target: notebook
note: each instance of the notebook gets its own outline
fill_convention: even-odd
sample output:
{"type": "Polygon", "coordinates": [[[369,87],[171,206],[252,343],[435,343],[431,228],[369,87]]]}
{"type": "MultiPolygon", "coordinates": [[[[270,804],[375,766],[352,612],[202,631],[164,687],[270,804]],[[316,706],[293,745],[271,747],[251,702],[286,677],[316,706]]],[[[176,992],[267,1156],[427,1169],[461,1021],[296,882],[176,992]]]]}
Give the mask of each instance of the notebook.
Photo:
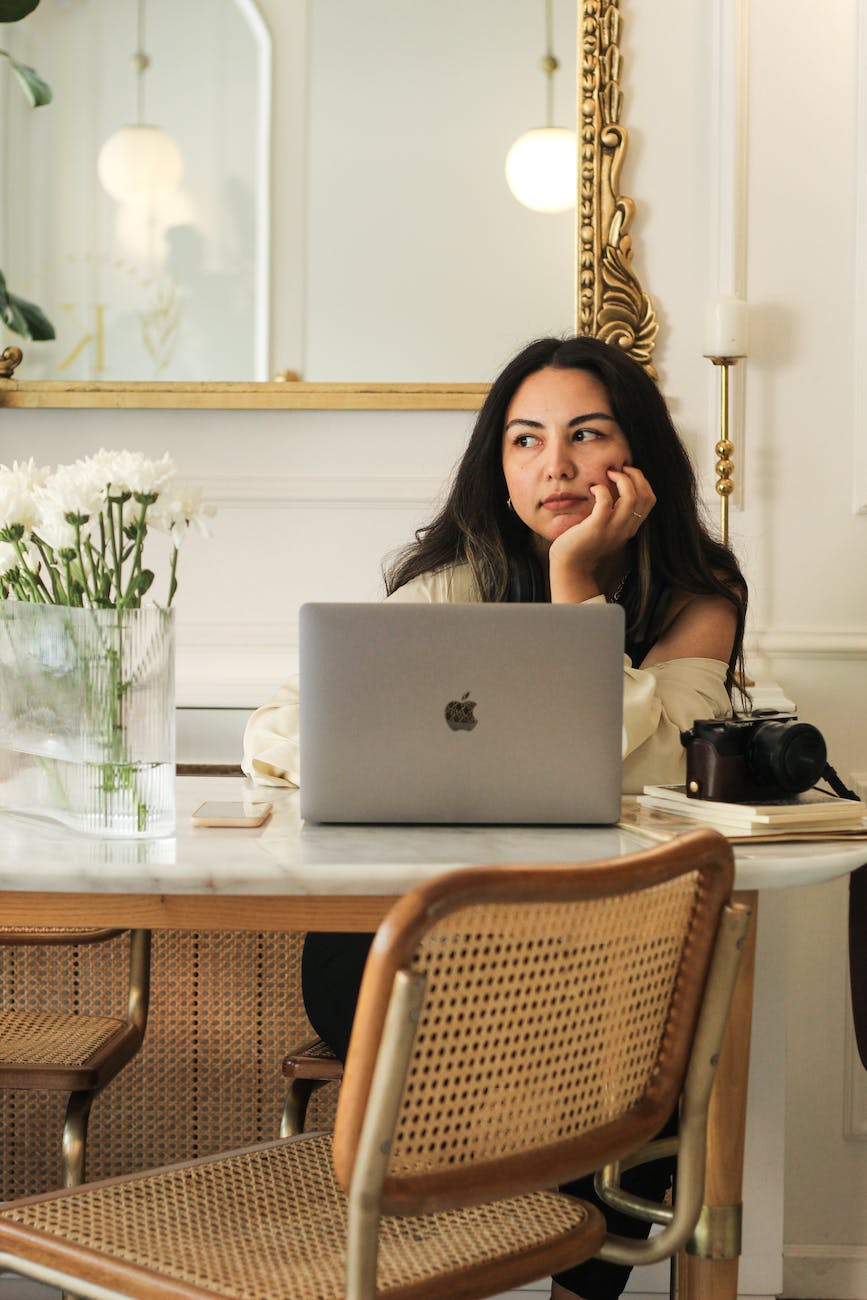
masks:
{"type": "Polygon", "coordinates": [[[385,604],[310,603],[300,609],[300,809],[305,820],[319,822],[505,824],[611,824],[620,814],[624,615],[617,605],[483,604],[385,604]]]}

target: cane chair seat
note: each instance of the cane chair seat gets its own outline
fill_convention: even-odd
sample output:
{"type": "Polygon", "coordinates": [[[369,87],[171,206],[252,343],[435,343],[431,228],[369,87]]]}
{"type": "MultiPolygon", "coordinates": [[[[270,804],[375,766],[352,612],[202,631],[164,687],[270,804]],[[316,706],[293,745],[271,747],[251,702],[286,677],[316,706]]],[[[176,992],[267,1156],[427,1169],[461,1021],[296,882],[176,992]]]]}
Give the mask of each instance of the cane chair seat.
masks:
{"type": "Polygon", "coordinates": [[[126,1021],[120,1018],[91,1015],[0,1011],[0,1080],[5,1087],[30,1087],[34,1086],[72,1088],[95,1087],[98,1079],[98,1062],[112,1056],[132,1030],[126,1021]],[[36,1083],[36,1074],[44,1072],[44,1083],[36,1083]],[[22,1071],[21,1080],[16,1076],[18,1069],[22,1071]]]}
{"type": "Polygon", "coordinates": [[[432,879],[396,903],[380,927],[365,969],[333,1135],[306,1135],[0,1205],[0,1265],[86,1296],[124,1295],[134,1300],[285,1297],[417,1300],[449,1294],[464,1300],[498,1294],[596,1255],[622,1264],[660,1259],[683,1247],[701,1212],[707,1106],[748,914],[728,902],[733,874],[731,847],[717,832],[700,831],[627,858],[596,864],[473,868],[432,879]],[[657,1133],[680,1096],[683,1116],[678,1193],[669,1224],[647,1244],[610,1237],[597,1210],[552,1188],[630,1155],[657,1133]]]}
{"type": "MultiPolygon", "coordinates": [[[[20,1204],[5,1217],[23,1233],[60,1239],[64,1251],[112,1251],[131,1275],[113,1284],[136,1295],[133,1273],[156,1274],[168,1293],[182,1284],[184,1295],[230,1295],[252,1300],[331,1300],[342,1300],[346,1293],[345,1258],[335,1245],[345,1240],[348,1218],[346,1197],[335,1181],[330,1135],[308,1135],[96,1186],[90,1194],[20,1204]]],[[[516,1242],[520,1251],[546,1250],[558,1242],[566,1262],[583,1252],[593,1254],[604,1238],[604,1220],[595,1208],[554,1193],[539,1193],[432,1216],[385,1217],[380,1231],[378,1295],[397,1297],[447,1281],[451,1271],[456,1281],[475,1270],[485,1273],[500,1257],[504,1242],[516,1242]]]]}
{"type": "Polygon", "coordinates": [[[339,1081],[343,1075],[343,1062],[336,1056],[322,1039],[318,1037],[289,1052],[284,1058],[282,1065],[283,1077],[320,1080],[324,1082],[339,1081]]]}
{"type": "Polygon", "coordinates": [[[339,1083],[343,1076],[344,1064],[320,1038],[315,1037],[289,1052],[282,1060],[282,1074],[289,1082],[286,1093],[280,1129],[281,1137],[293,1136],[303,1131],[309,1102],[313,1093],[328,1083],[339,1083]]]}
{"type": "MultiPolygon", "coordinates": [[[[132,931],[129,940],[129,982],[125,1016],[14,1007],[0,1010],[0,1088],[12,1090],[56,1091],[69,1093],[61,1147],[63,1184],[68,1187],[80,1183],[84,1176],[87,1130],[92,1100],[137,1053],[145,1032],[148,999],[150,938],[149,931],[132,931]]],[[[0,944],[16,947],[61,946],[102,943],[126,933],[122,930],[101,928],[19,927],[0,927],[0,944]]],[[[46,973],[33,981],[32,996],[41,1000],[54,994],[56,978],[46,973]]]]}

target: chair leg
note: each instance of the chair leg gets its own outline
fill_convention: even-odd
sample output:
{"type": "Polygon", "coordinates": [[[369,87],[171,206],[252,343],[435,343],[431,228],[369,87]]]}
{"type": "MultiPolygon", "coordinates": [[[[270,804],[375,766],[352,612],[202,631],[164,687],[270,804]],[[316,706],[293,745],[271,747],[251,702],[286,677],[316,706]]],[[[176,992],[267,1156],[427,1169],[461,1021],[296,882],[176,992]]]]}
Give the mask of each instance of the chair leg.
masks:
{"type": "Polygon", "coordinates": [[[62,1171],[64,1188],[77,1186],[84,1182],[87,1128],[93,1097],[92,1092],[79,1092],[70,1094],[67,1106],[62,1138],[62,1171]]]}
{"type": "Polygon", "coordinates": [[[291,1081],[287,1089],[280,1124],[280,1137],[296,1136],[303,1132],[307,1109],[311,1096],[330,1080],[304,1079],[295,1078],[291,1081]]]}
{"type": "MultiPolygon", "coordinates": [[[[89,1117],[94,1094],[90,1092],[79,1092],[70,1094],[67,1106],[62,1138],[62,1174],[64,1187],[72,1187],[80,1185],[84,1181],[86,1154],[86,1142],[89,1117]]],[[[64,1291],[61,1295],[61,1300],[81,1300],[77,1295],[64,1291]]]]}

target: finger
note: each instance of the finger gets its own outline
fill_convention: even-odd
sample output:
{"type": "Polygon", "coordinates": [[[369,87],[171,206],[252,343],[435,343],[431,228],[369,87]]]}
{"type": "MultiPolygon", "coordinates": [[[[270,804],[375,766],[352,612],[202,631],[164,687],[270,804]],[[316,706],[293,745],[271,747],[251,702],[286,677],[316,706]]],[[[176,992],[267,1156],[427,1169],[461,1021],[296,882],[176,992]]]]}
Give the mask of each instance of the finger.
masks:
{"type": "Polygon", "coordinates": [[[609,474],[617,479],[620,496],[624,503],[624,512],[634,513],[642,518],[646,516],[656,503],[656,498],[648,482],[641,472],[630,467],[625,467],[620,471],[609,469],[609,474]],[[634,474],[627,473],[631,469],[634,474]]]}
{"type": "Polygon", "coordinates": [[[614,468],[609,468],[608,474],[616,489],[618,506],[622,501],[622,510],[627,512],[635,508],[635,503],[638,498],[638,494],[635,483],[623,472],[614,468]]]}
{"type": "Polygon", "coordinates": [[[650,507],[656,503],[656,497],[650,484],[643,472],[633,465],[625,464],[620,472],[626,476],[633,485],[639,499],[650,507]]]}
{"type": "Polygon", "coordinates": [[[592,484],[589,489],[594,498],[594,506],[593,513],[600,512],[613,509],[616,503],[614,495],[606,484],[592,484]]]}

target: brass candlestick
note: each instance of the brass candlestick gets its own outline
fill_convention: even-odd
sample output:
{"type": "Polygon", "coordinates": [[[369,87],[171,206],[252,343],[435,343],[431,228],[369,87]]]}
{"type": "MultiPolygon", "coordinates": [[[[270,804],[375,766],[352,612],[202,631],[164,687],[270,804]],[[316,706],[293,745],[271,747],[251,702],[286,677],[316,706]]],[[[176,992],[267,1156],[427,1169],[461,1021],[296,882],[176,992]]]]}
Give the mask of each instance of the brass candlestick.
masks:
{"type": "MultiPolygon", "coordinates": [[[[709,355],[708,359],[720,369],[719,439],[715,445],[716,460],[715,469],[717,477],[715,489],[720,499],[720,535],[723,545],[729,546],[729,499],[734,490],[733,474],[734,468],[733,456],[734,445],[729,436],[729,370],[741,358],[730,356],[719,356],[709,355]]],[[[756,683],[749,675],[737,673],[735,677],[736,684],[745,698],[745,692],[756,683]]]]}
{"type": "Polygon", "coordinates": [[[729,371],[739,358],[728,356],[709,356],[709,360],[720,369],[720,387],[719,428],[720,438],[715,445],[716,461],[715,470],[717,477],[715,489],[720,498],[720,534],[723,544],[727,546],[729,541],[729,499],[734,490],[733,474],[734,468],[733,456],[734,446],[729,436],[729,371]]]}

